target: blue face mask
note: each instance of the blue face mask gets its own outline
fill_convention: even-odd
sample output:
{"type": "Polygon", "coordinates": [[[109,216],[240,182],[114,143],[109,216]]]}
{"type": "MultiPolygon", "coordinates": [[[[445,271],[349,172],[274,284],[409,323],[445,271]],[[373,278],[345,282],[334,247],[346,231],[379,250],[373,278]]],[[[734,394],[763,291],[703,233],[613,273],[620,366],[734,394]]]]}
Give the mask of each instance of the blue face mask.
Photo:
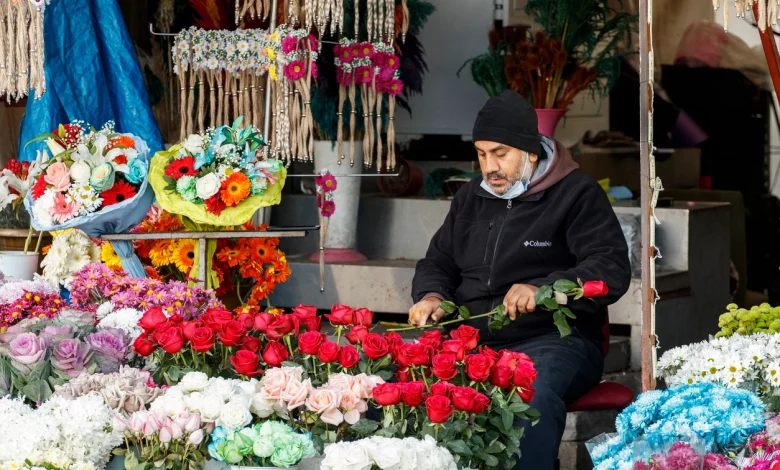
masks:
{"type": "Polygon", "coordinates": [[[533,165],[529,165],[529,159],[526,157],[525,163],[521,172],[520,178],[503,194],[497,194],[484,179],[481,183],[481,187],[487,191],[490,194],[498,198],[508,200],[516,198],[523,194],[527,190],[530,174],[526,180],[525,174],[528,167],[533,165]]]}

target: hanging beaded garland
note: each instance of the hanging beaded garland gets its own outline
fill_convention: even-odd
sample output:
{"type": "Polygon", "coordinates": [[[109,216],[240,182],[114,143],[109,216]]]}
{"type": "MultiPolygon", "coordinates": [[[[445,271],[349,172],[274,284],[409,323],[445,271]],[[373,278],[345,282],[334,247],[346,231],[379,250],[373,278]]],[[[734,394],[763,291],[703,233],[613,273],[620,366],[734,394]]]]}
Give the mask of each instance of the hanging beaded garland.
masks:
{"type": "Polygon", "coordinates": [[[49,0],[0,0],[0,96],[5,95],[6,102],[17,101],[23,98],[29,94],[29,90],[34,90],[36,99],[40,98],[46,91],[46,86],[43,68],[44,54],[43,22],[45,7],[49,4],[49,0]]]}
{"type": "MultiPolygon", "coordinates": [[[[754,4],[757,4],[758,16],[755,20],[760,30],[763,31],[768,27],[778,24],[780,9],[780,0],[733,0],[737,17],[744,18],[746,10],[752,10],[754,4]]],[[[729,10],[728,3],[724,0],[723,17],[724,29],[728,30],[729,10]]],[[[714,9],[717,10],[720,6],[722,0],[712,0],[714,9]]]]}

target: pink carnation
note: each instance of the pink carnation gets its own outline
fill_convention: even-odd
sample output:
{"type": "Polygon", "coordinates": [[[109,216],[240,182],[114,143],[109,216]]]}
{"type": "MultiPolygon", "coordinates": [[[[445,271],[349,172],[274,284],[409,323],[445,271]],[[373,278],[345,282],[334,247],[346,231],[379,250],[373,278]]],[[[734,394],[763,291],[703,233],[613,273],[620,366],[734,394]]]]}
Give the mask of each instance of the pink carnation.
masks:
{"type": "Polygon", "coordinates": [[[297,47],[298,41],[295,37],[291,36],[286,36],[282,42],[282,50],[284,54],[289,54],[293,52],[297,47]]]}

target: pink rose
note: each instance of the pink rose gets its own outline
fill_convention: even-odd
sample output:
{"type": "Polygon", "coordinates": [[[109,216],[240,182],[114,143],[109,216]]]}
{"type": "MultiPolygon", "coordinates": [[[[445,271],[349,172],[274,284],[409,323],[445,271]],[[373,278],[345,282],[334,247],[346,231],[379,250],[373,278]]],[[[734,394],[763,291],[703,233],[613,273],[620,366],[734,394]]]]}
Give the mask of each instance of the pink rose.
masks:
{"type": "Polygon", "coordinates": [[[285,390],[281,393],[280,398],[286,402],[288,410],[292,410],[301,406],[304,405],[307,398],[312,389],[311,379],[306,379],[305,381],[291,380],[289,381],[285,390]]]}
{"type": "Polygon", "coordinates": [[[70,185],[70,172],[67,166],[60,161],[49,166],[44,177],[44,181],[49,184],[52,185],[54,190],[60,192],[66,191],[70,185]]]}
{"type": "Polygon", "coordinates": [[[344,416],[338,408],[340,401],[340,395],[337,391],[327,388],[313,389],[306,401],[306,406],[308,410],[319,414],[323,422],[333,425],[340,425],[344,420],[344,416]]]}
{"type": "Polygon", "coordinates": [[[360,418],[360,414],[367,410],[367,403],[351,392],[348,391],[341,394],[340,410],[344,411],[344,420],[351,425],[356,423],[360,418]]]}
{"type": "Polygon", "coordinates": [[[350,377],[350,381],[349,388],[351,392],[361,399],[365,399],[372,398],[373,394],[373,390],[376,386],[378,384],[384,383],[384,380],[377,376],[369,376],[363,373],[350,377]]]}
{"type": "Polygon", "coordinates": [[[335,390],[340,391],[348,390],[349,389],[352,377],[351,375],[343,373],[338,373],[328,376],[327,386],[335,390]]]}
{"type": "Polygon", "coordinates": [[[291,377],[285,369],[290,369],[288,368],[271,368],[266,371],[261,383],[261,389],[260,391],[262,398],[269,400],[276,401],[280,400],[282,392],[287,388],[288,383],[292,380],[300,382],[300,374],[296,377],[291,377]]]}

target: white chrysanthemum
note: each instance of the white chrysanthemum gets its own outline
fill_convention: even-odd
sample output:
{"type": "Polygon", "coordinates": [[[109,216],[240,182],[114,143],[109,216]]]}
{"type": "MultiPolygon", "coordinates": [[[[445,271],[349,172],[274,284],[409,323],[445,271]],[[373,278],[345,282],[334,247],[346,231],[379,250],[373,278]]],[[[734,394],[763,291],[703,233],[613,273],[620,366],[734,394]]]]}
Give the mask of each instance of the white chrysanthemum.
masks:
{"type": "Polygon", "coordinates": [[[52,190],[46,190],[43,195],[34,202],[32,206],[32,216],[43,229],[54,226],[55,224],[52,216],[53,212],[55,192],[52,190]]]}
{"type": "Polygon", "coordinates": [[[68,192],[70,197],[77,203],[80,205],[80,210],[79,215],[85,215],[97,211],[100,207],[103,201],[103,200],[87,181],[86,183],[75,184],[70,187],[68,192]]]}

